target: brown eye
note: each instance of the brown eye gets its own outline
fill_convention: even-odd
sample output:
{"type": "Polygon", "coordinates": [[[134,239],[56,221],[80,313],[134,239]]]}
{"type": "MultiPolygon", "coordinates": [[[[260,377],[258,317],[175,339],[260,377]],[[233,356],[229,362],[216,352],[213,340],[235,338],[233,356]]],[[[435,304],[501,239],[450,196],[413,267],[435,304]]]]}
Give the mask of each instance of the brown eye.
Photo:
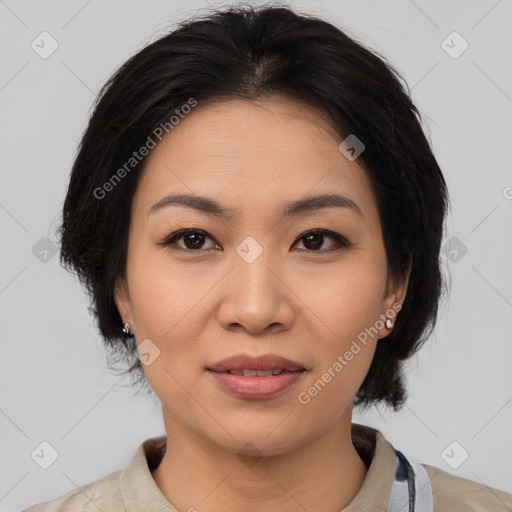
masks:
{"type": "Polygon", "coordinates": [[[300,236],[299,241],[302,240],[306,250],[310,252],[332,252],[352,244],[350,244],[346,239],[335,233],[325,230],[312,230],[300,236]],[[335,241],[335,243],[331,244],[331,248],[326,249],[322,249],[326,239],[330,239],[335,241]]]}
{"type": "MultiPolygon", "coordinates": [[[[176,242],[182,240],[184,245],[177,245],[178,249],[193,251],[198,251],[204,248],[205,240],[208,239],[212,240],[204,231],[196,229],[184,229],[176,232],[172,234],[162,242],[159,245],[169,246],[176,245],[176,242]]],[[[214,246],[205,249],[214,248],[218,245],[214,244],[214,246]]]]}
{"type": "Polygon", "coordinates": [[[191,234],[186,234],[181,237],[184,241],[184,245],[189,249],[199,249],[203,247],[205,237],[201,234],[195,233],[189,233],[191,234]]]}
{"type": "MultiPolygon", "coordinates": [[[[182,229],[172,234],[163,241],[157,244],[179,250],[191,252],[200,252],[203,250],[215,249],[221,247],[205,232],[198,229],[182,229]],[[206,240],[210,240],[214,243],[209,247],[205,247],[206,240]]],[[[300,249],[301,251],[323,253],[333,252],[344,248],[351,245],[345,238],[328,230],[317,229],[311,230],[301,235],[294,244],[294,247],[301,240],[305,249],[300,249]],[[327,248],[323,247],[329,239],[335,243],[328,244],[327,248]]]]}

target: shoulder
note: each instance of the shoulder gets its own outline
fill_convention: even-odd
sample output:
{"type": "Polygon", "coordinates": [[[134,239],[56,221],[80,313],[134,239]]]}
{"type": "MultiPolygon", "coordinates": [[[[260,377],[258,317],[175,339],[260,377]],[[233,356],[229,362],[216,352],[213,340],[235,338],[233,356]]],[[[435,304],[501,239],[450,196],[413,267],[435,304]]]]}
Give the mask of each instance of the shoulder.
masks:
{"type": "Polygon", "coordinates": [[[74,490],[56,499],[36,504],[21,512],[96,512],[100,511],[109,512],[124,512],[129,506],[133,510],[140,508],[142,494],[151,498],[163,498],[152,477],[151,470],[158,465],[166,448],[166,436],[161,436],[147,439],[140,444],[132,454],[128,464],[125,468],[108,474],[97,480],[84,485],[76,486],[74,490]]]}
{"type": "Polygon", "coordinates": [[[466,512],[487,512],[491,511],[500,512],[508,512],[512,511],[512,494],[487,486],[484,484],[464,478],[455,476],[440,469],[426,464],[422,464],[426,471],[429,477],[432,489],[434,508],[435,512],[462,510],[466,512]]]}
{"type": "Polygon", "coordinates": [[[103,510],[114,510],[119,511],[124,510],[123,504],[120,492],[119,481],[122,471],[123,470],[119,470],[80,487],[56,499],[36,504],[22,511],[23,512],[85,512],[103,510]]]}

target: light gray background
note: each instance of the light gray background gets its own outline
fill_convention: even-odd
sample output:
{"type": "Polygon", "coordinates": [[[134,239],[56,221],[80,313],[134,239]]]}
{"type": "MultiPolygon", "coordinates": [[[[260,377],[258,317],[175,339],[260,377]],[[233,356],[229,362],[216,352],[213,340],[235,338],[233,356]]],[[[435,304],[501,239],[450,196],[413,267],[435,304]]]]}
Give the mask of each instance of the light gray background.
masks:
{"type": "MultiPolygon", "coordinates": [[[[146,397],[132,397],[128,382],[107,371],[100,337],[87,310],[87,298],[75,279],[59,267],[58,254],[45,256],[37,244],[46,237],[54,242],[70,169],[96,93],[113,71],[135,52],[207,2],[141,1],[28,1],[0,0],[1,65],[0,69],[1,159],[0,219],[2,231],[0,258],[1,355],[0,406],[0,510],[13,511],[56,497],[125,466],[140,441],[164,433],[159,406],[146,397]],[[31,453],[43,441],[50,442],[60,456],[46,471],[33,462],[31,453]],[[30,46],[42,31],[48,31],[60,46],[48,59],[42,59],[30,46]]],[[[442,257],[453,278],[451,298],[443,308],[435,334],[408,367],[410,398],[400,414],[385,409],[354,415],[354,421],[375,426],[403,453],[457,475],[512,492],[512,381],[511,370],[512,340],[512,243],[509,230],[512,218],[511,128],[512,99],[511,42],[512,0],[450,1],[331,1],[291,1],[298,10],[325,17],[386,56],[403,74],[412,89],[413,99],[425,116],[435,153],[450,187],[453,213],[448,220],[449,240],[456,236],[468,251],[442,257]],[[470,44],[456,60],[447,54],[440,43],[455,30],[470,44]],[[441,453],[455,440],[470,455],[456,470],[448,465],[441,453]]],[[[463,453],[458,446],[449,455],[457,462],[463,453]]]]}

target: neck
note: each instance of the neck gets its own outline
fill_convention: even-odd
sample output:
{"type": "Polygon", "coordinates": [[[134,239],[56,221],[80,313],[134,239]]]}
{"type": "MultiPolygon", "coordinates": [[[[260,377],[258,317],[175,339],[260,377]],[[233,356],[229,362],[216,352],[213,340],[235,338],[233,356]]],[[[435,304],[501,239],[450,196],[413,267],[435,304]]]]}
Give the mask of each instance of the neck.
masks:
{"type": "Polygon", "coordinates": [[[294,449],[278,455],[244,458],[242,463],[239,455],[216,444],[170,420],[166,419],[167,441],[167,450],[159,466],[152,472],[155,482],[167,499],[179,510],[199,510],[206,512],[220,512],[228,509],[293,512],[304,510],[315,512],[329,512],[341,510],[351,502],[361,487],[368,469],[354,447],[351,437],[351,415],[343,418],[322,435],[294,449]]]}

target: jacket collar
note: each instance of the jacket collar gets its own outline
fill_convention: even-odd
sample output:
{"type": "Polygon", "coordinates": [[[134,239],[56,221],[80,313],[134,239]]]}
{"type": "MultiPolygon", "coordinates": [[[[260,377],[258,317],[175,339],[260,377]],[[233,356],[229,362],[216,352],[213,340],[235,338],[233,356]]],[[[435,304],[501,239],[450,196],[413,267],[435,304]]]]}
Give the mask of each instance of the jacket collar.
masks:
{"type": "MultiPolygon", "coordinates": [[[[365,479],[361,488],[350,504],[340,512],[360,512],[370,510],[374,512],[385,512],[388,504],[395,473],[395,450],[379,431],[364,425],[352,423],[352,441],[360,456],[369,468],[365,479]]],[[[138,446],[125,469],[120,474],[120,490],[127,512],[178,512],[167,499],[160,490],[152,477],[151,470],[155,469],[163,458],[166,448],[166,436],[149,438],[138,446]]]]}

